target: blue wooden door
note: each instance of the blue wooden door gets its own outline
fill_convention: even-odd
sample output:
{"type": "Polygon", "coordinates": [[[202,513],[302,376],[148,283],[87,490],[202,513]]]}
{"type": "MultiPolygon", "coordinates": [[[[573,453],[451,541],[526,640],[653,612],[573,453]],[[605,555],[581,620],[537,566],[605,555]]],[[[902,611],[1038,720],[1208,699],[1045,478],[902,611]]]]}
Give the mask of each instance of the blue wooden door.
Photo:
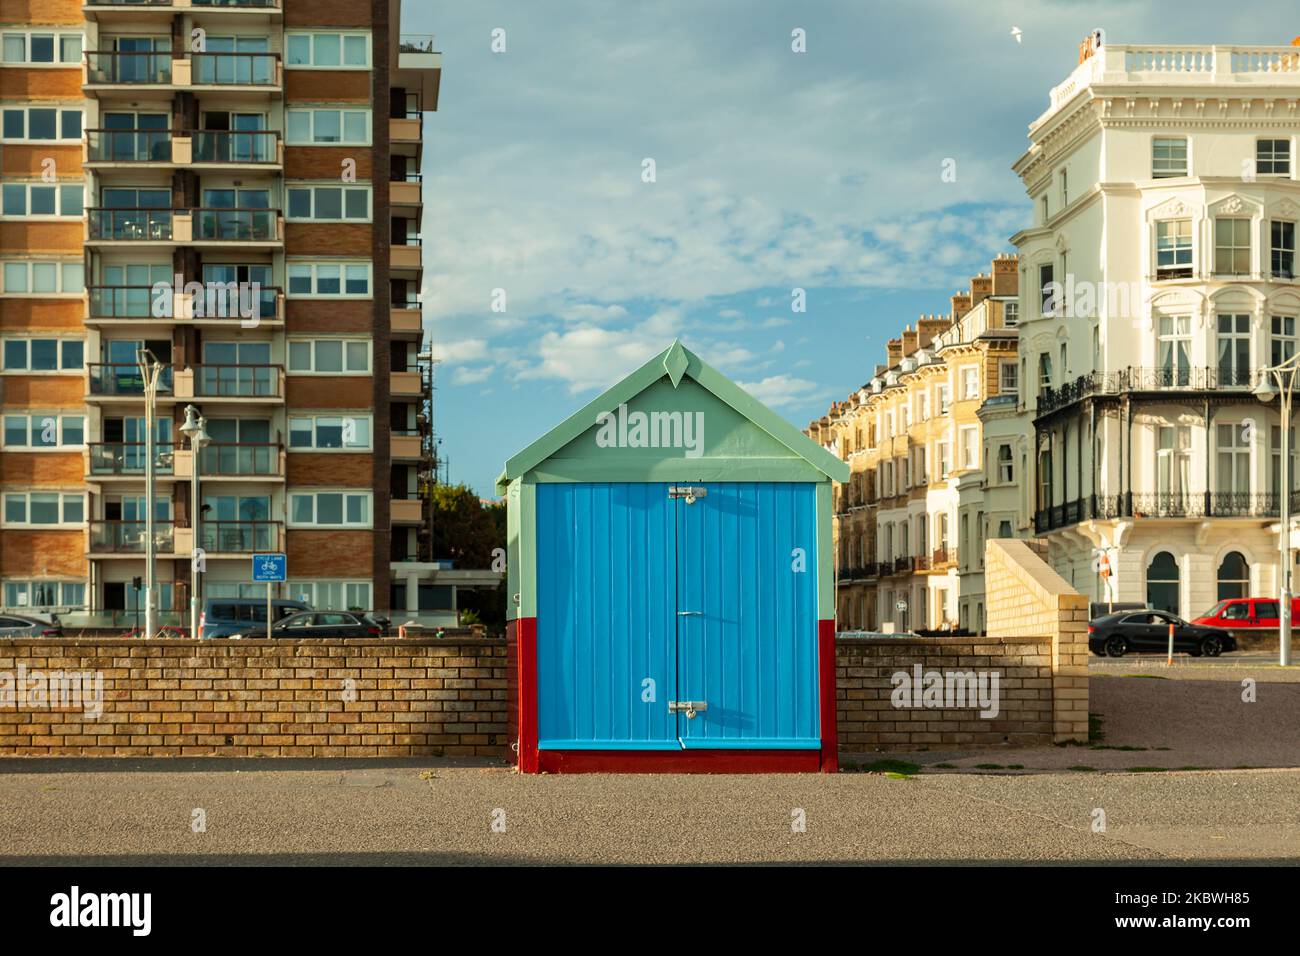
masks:
{"type": "Polygon", "coordinates": [[[815,489],[810,483],[721,483],[703,485],[707,492],[690,503],[677,499],[677,636],[679,700],[706,703],[691,716],[677,710],[678,735],[684,748],[819,749],[815,489]]]}
{"type": "Polygon", "coordinates": [[[633,483],[591,484],[541,483],[536,488],[538,733],[540,749],[679,749],[676,722],[666,703],[675,698],[676,638],[674,559],[676,534],[675,511],[666,485],[633,483]]]}
{"type": "Polygon", "coordinates": [[[538,730],[540,749],[618,750],[700,748],[759,749],[818,748],[815,490],[811,484],[715,483],[693,501],[670,496],[670,485],[643,483],[580,484],[541,483],[536,489],[538,730]],[[691,716],[669,705],[702,700],[708,705],[691,716]]]}

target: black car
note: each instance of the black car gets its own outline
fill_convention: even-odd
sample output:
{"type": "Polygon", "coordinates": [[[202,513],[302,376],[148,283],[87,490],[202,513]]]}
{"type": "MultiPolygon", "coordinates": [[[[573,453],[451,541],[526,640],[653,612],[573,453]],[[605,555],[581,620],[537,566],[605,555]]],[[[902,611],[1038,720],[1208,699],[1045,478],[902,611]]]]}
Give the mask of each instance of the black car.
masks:
{"type": "Polygon", "coordinates": [[[1088,626],[1089,649],[1099,656],[1121,657],[1130,652],[1167,652],[1170,625],[1174,625],[1174,651],[1197,657],[1203,656],[1216,657],[1226,651],[1236,651],[1236,639],[1226,630],[1214,627],[1191,624],[1174,615],[1164,611],[1147,609],[1139,611],[1124,611],[1096,618],[1088,626]]]}
{"type": "MultiPolygon", "coordinates": [[[[352,612],[330,611],[309,611],[288,616],[276,622],[272,628],[271,637],[278,639],[356,638],[377,638],[383,636],[383,630],[379,624],[365,615],[352,612]]],[[[246,638],[265,637],[265,630],[244,634],[246,638]]]]}

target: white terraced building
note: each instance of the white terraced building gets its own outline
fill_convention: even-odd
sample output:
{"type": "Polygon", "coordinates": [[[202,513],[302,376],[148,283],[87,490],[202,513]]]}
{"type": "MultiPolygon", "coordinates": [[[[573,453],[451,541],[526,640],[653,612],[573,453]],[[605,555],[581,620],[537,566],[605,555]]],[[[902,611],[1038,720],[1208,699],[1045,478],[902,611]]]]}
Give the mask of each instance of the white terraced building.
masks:
{"type": "Polygon", "coordinates": [[[1277,400],[1267,406],[1251,394],[1260,369],[1295,354],[1300,323],[1300,288],[1295,269],[1300,184],[1297,180],[1297,134],[1300,130],[1300,47],[1164,47],[1107,45],[1085,60],[1050,96],[1050,107],[1029,126],[1030,147],[1014,166],[1034,204],[1034,224],[1012,238],[1021,256],[1020,353],[1024,429],[1033,485],[1023,519],[1049,543],[1049,561],[1068,581],[1097,600],[1141,601],[1188,616],[1201,613],[1223,596],[1277,594],[1281,448],[1277,400]],[[1114,569],[1109,595],[1094,565],[1098,548],[1107,549],[1114,569]]]}

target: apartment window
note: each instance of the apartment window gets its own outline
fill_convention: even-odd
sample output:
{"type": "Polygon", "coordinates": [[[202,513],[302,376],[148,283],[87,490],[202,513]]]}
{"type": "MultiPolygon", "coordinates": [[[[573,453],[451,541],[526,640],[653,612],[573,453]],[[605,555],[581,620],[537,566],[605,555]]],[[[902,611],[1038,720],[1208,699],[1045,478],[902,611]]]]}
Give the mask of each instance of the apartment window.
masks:
{"type": "Polygon", "coordinates": [[[1014,480],[1013,449],[1011,445],[1003,443],[998,445],[998,469],[997,473],[999,484],[1011,484],[1014,480]]]}
{"type": "Polygon", "coordinates": [[[85,524],[85,495],[80,493],[66,494],[49,492],[4,493],[4,524],[9,527],[74,526],[85,524]]]}
{"type": "Polygon", "coordinates": [[[1154,138],[1153,145],[1152,178],[1166,178],[1179,177],[1188,175],[1188,146],[1186,138],[1154,138]]]}
{"type": "Polygon", "coordinates": [[[949,441],[945,440],[939,440],[936,444],[937,471],[938,477],[945,478],[949,475],[951,468],[950,445],[949,441]]]}
{"type": "Polygon", "coordinates": [[[1250,316],[1246,314],[1221,314],[1216,316],[1217,328],[1217,370],[1219,387],[1250,385],[1250,316]]]}
{"type": "Polygon", "coordinates": [[[1000,362],[999,393],[1013,395],[1018,394],[1018,368],[1016,362],[1000,362]]]}
{"type": "Polygon", "coordinates": [[[6,107],[0,113],[0,139],[6,142],[25,142],[80,141],[82,130],[82,111],[78,109],[62,109],[42,107],[6,107]]]}
{"type": "Polygon", "coordinates": [[[349,33],[323,32],[319,33],[285,33],[285,68],[369,69],[370,33],[349,33]]]}
{"type": "Polygon", "coordinates": [[[943,383],[937,386],[937,397],[939,412],[942,416],[949,413],[951,401],[951,391],[950,387],[947,383],[943,383]]]}
{"type": "Polygon", "coordinates": [[[13,449],[25,448],[34,449],[82,447],[85,443],[85,421],[82,415],[61,415],[52,413],[47,415],[33,414],[3,415],[3,443],[6,448],[13,449]]]}
{"type": "Polygon", "coordinates": [[[1215,222],[1215,274],[1220,275],[1229,275],[1236,276],[1249,275],[1251,271],[1251,220],[1246,218],[1217,218],[1215,222]]]}
{"type": "Polygon", "coordinates": [[[332,375],[369,373],[371,364],[370,341],[365,339],[320,339],[316,340],[290,340],[288,344],[288,372],[299,374],[325,374],[332,375]]]}
{"type": "Polygon", "coordinates": [[[1093,368],[1099,370],[1101,369],[1101,339],[1099,326],[1093,325],[1091,332],[1091,340],[1093,368]]]}
{"type": "Polygon", "coordinates": [[[1039,265],[1040,309],[1040,316],[1049,317],[1055,315],[1056,297],[1056,292],[1053,280],[1054,268],[1052,264],[1039,265]]]}
{"type": "Polygon", "coordinates": [[[6,580],[3,584],[4,605],[5,609],[48,609],[60,607],[81,608],[85,606],[86,583],[77,581],[24,580],[20,581],[6,580]]]}
{"type": "Polygon", "coordinates": [[[999,521],[998,536],[1000,538],[1011,538],[1013,535],[1012,522],[1009,520],[1003,519],[999,521]]]}
{"type": "Polygon", "coordinates": [[[371,527],[371,492],[318,491],[309,493],[290,493],[290,526],[347,527],[371,527]]]}
{"type": "Polygon", "coordinates": [[[286,267],[288,286],[286,293],[289,297],[371,298],[371,270],[373,265],[369,262],[326,262],[289,262],[286,267]]]}
{"type": "Polygon", "coordinates": [[[900,459],[901,472],[902,478],[902,490],[907,491],[911,486],[911,463],[910,458],[904,458],[900,459]]]}
{"type": "Polygon", "coordinates": [[[82,53],[83,38],[81,33],[49,32],[16,32],[4,31],[2,63],[17,65],[50,65],[71,64],[80,65],[82,53]]]}
{"type": "Polygon", "coordinates": [[[286,144],[291,145],[370,145],[371,110],[367,109],[362,110],[332,109],[291,109],[286,111],[286,144]]]}
{"type": "Polygon", "coordinates": [[[1038,363],[1038,382],[1040,393],[1045,390],[1050,388],[1052,384],[1052,361],[1050,353],[1045,352],[1039,354],[1038,363]]]}
{"type": "Polygon", "coordinates": [[[929,419],[930,415],[930,409],[929,396],[928,392],[923,391],[918,394],[917,398],[919,414],[918,416],[920,421],[925,421],[929,419]]]}
{"type": "Polygon", "coordinates": [[[1250,453],[1249,444],[1245,436],[1246,430],[1241,423],[1221,423],[1216,426],[1217,462],[1216,491],[1228,493],[1250,493],[1250,453]]]}
{"type": "Polygon", "coordinates": [[[1272,365],[1278,365],[1286,361],[1296,354],[1296,318],[1289,316],[1271,316],[1270,358],[1272,365]]]}
{"type": "Polygon", "coordinates": [[[960,434],[961,448],[961,468],[966,469],[973,469],[978,467],[979,432],[977,427],[963,427],[960,434]]]}
{"type": "Polygon", "coordinates": [[[1062,342],[1059,347],[1059,356],[1061,372],[1063,378],[1068,378],[1068,343],[1062,342]]]}
{"type": "Polygon", "coordinates": [[[322,185],[304,186],[292,185],[287,188],[287,219],[291,221],[342,222],[365,222],[371,219],[371,187],[363,185],[355,186],[322,185]]]}
{"type": "Polygon", "coordinates": [[[289,419],[289,449],[312,450],[340,450],[369,449],[371,445],[371,415],[295,417],[289,419]]]}
{"type": "Polygon", "coordinates": [[[326,580],[301,580],[287,582],[287,592],[292,598],[300,600],[319,610],[341,610],[364,611],[374,609],[371,597],[371,583],[366,581],[326,580]]]}
{"type": "Polygon", "coordinates": [[[0,269],[0,291],[7,295],[80,295],[84,290],[84,269],[82,261],[69,262],[24,260],[20,261],[5,261],[0,269]]]}
{"type": "Polygon", "coordinates": [[[969,366],[962,369],[962,381],[963,399],[970,400],[979,398],[979,368],[976,366],[969,366]]]}
{"type": "Polygon", "coordinates": [[[1050,217],[1049,204],[1049,197],[1045,195],[1040,198],[1040,207],[1042,223],[1046,223],[1050,217]]]}
{"type": "Polygon", "coordinates": [[[1063,209],[1067,205],[1069,201],[1068,190],[1068,179],[1067,170],[1062,169],[1059,175],[1061,203],[1063,209]]]}
{"type": "Polygon", "coordinates": [[[1004,327],[1014,327],[1018,325],[1019,317],[1019,303],[1015,301],[1008,301],[1004,303],[1003,320],[1004,327]]]}
{"type": "Polygon", "coordinates": [[[3,343],[3,354],[4,372],[46,371],[80,371],[84,365],[84,340],[75,339],[33,338],[29,339],[6,339],[3,343]]]}
{"type": "Polygon", "coordinates": [[[1290,175],[1290,141],[1286,139],[1261,139],[1257,141],[1256,164],[1256,171],[1258,175],[1290,175]]]}
{"type": "Polygon", "coordinates": [[[48,217],[81,218],[83,211],[84,183],[77,182],[61,184],[27,183],[4,183],[0,190],[0,215],[6,218],[44,218],[48,217]]]}
{"type": "Polygon", "coordinates": [[[1291,279],[1295,277],[1295,221],[1275,221],[1270,222],[1270,236],[1271,270],[1274,277],[1291,279]]]}
{"type": "Polygon", "coordinates": [[[1039,456],[1038,481],[1038,508],[1049,508],[1053,502],[1052,475],[1052,456],[1050,450],[1043,450],[1039,456]]]}
{"type": "Polygon", "coordinates": [[[1190,428],[1183,426],[1159,426],[1157,432],[1156,491],[1163,496],[1180,495],[1190,490],[1190,468],[1191,462],[1190,439],[1190,428]]]}
{"type": "MultiPolygon", "coordinates": [[[[1277,494],[1281,488],[1280,473],[1280,466],[1282,458],[1281,439],[1281,430],[1279,426],[1275,425],[1270,428],[1270,447],[1271,451],[1269,489],[1271,493],[1277,494]]],[[[1296,448],[1296,429],[1292,426],[1288,431],[1291,485],[1294,492],[1300,486],[1300,448],[1296,448]]]]}
{"type": "Polygon", "coordinates": [[[1192,276],[1192,239],[1190,219],[1180,219],[1156,222],[1156,246],[1157,278],[1183,278],[1192,276]]]}
{"type": "Polygon", "coordinates": [[[920,445],[915,448],[916,463],[915,472],[918,485],[926,485],[928,482],[926,451],[925,445],[920,445]]]}
{"type": "Polygon", "coordinates": [[[1190,316],[1160,316],[1158,321],[1157,354],[1162,385],[1188,385],[1190,381],[1191,321],[1190,316]]]}

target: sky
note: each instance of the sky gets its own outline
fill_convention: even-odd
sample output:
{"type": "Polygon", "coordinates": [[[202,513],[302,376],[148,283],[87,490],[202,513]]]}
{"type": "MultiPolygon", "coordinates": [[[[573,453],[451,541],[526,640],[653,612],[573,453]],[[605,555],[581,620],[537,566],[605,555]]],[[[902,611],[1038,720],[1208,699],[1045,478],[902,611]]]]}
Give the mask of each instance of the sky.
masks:
{"type": "Polygon", "coordinates": [[[1288,3],[1184,0],[1172,18],[1168,2],[1002,2],[998,0],[662,0],[405,0],[401,32],[433,35],[442,56],[440,102],[424,123],[424,320],[438,360],[434,415],[449,480],[494,497],[493,482],[511,456],[677,339],[801,429],[870,378],[890,339],[923,314],[948,314],[950,303],[1030,219],[1030,205],[1011,166],[1027,147],[1027,126],[1048,107],[1048,92],[1074,69],[1080,39],[1100,27],[1109,43],[1287,44],[1300,30],[1300,14],[1288,3]],[[804,289],[807,311],[793,311],[793,289],[804,289]],[[654,182],[645,182],[646,159],[654,161],[654,182]],[[791,49],[802,30],[805,52],[791,49]]]}

